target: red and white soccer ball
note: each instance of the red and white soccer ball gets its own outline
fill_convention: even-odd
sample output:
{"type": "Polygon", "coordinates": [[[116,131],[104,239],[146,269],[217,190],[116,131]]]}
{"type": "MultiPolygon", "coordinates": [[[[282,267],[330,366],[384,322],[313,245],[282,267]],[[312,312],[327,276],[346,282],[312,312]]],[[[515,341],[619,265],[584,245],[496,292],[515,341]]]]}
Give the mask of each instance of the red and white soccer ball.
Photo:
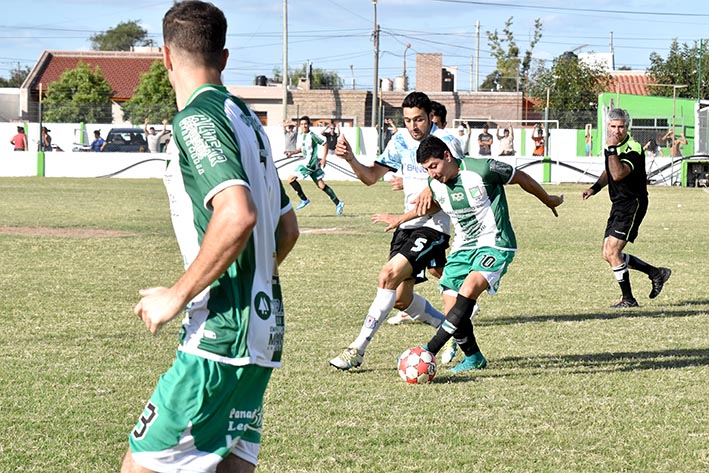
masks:
{"type": "Polygon", "coordinates": [[[398,363],[398,370],[399,374],[403,380],[410,384],[423,384],[430,383],[434,378],[436,374],[437,366],[435,355],[421,347],[416,347],[405,350],[399,358],[398,363]]]}

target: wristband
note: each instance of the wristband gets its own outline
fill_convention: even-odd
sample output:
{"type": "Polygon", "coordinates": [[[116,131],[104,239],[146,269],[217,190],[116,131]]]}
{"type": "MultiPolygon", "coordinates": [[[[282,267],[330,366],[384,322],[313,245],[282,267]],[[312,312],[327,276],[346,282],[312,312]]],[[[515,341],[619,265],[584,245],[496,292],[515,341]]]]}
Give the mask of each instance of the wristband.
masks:
{"type": "Polygon", "coordinates": [[[605,157],[608,157],[612,155],[616,155],[616,157],[618,153],[617,151],[617,147],[615,146],[607,146],[609,147],[605,150],[604,151],[605,157]]]}
{"type": "Polygon", "coordinates": [[[591,187],[591,189],[595,192],[593,193],[598,193],[602,188],[603,187],[599,185],[597,181],[596,183],[595,182],[591,187]]]}

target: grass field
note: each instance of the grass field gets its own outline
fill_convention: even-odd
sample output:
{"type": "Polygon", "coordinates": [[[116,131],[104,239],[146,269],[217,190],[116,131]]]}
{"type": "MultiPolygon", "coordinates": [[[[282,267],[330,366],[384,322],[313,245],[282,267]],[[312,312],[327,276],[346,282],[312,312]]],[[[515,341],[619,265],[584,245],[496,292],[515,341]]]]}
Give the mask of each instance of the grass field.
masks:
{"type": "MultiPolygon", "coordinates": [[[[649,300],[650,282],[639,272],[631,275],[640,308],[622,311],[607,309],[620,292],[599,251],[609,205],[606,192],[582,203],[580,185],[549,186],[551,192],[566,194],[559,218],[514,185],[507,190],[520,249],[496,296],[482,295],[476,325],[479,342],[490,366],[479,373],[451,376],[441,369],[433,385],[408,386],[396,375],[395,358],[406,348],[427,342],[433,330],[426,326],[381,327],[360,368],[343,374],[330,368],[327,361],[355,338],[375,291],[378,272],[387,255],[390,236],[369,221],[372,213],[400,211],[402,195],[382,183],[369,188],[357,183],[330,183],[347,205],[343,217],[335,217],[333,204],[309,182],[303,184],[313,203],[298,214],[302,236],[282,268],[287,320],[285,367],[275,372],[268,392],[259,472],[709,472],[709,247],[707,233],[709,194],[702,189],[650,188],[650,211],[630,252],[652,263],[670,266],[675,272],[659,298],[649,300]]],[[[130,432],[160,374],[171,364],[177,343],[177,320],[152,337],[132,313],[140,288],[172,283],[182,270],[161,181],[151,180],[1,178],[0,187],[0,472],[117,472],[130,432]]],[[[440,308],[436,283],[430,280],[417,289],[440,308]]]]}

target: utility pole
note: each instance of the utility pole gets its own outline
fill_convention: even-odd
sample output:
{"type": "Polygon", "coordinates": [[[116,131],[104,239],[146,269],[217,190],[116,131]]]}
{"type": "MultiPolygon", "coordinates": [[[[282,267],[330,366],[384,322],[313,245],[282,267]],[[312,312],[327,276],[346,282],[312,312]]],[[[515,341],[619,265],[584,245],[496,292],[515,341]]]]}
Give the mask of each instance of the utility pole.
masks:
{"type": "Polygon", "coordinates": [[[480,23],[479,19],[476,23],[476,39],[475,62],[475,86],[474,88],[475,92],[478,92],[479,82],[479,66],[480,44],[480,23]]]}
{"type": "Polygon", "coordinates": [[[282,92],[282,121],[285,122],[288,118],[288,35],[287,12],[287,0],[283,0],[283,51],[282,92]]]}
{"type": "Polygon", "coordinates": [[[378,123],[378,97],[379,79],[378,75],[379,53],[379,27],[377,23],[377,0],[372,0],[374,11],[374,63],[372,106],[371,115],[371,127],[378,123]]]}

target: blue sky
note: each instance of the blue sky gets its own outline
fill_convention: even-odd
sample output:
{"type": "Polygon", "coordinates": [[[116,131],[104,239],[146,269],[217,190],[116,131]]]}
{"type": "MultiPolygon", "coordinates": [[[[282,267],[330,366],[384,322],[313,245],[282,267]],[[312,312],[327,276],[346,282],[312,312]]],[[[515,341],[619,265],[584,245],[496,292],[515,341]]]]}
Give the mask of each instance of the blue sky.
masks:
{"type": "MultiPolygon", "coordinates": [[[[514,37],[523,54],[528,45],[535,18],[541,18],[544,35],[532,54],[536,60],[548,61],[568,50],[583,52],[609,52],[612,33],[616,66],[628,66],[635,70],[647,69],[652,51],[665,57],[673,37],[688,43],[709,37],[709,2],[702,0],[680,2],[628,0],[624,2],[600,0],[573,2],[558,0],[514,1],[422,0],[378,0],[376,10],[381,31],[379,77],[393,79],[402,73],[405,49],[407,73],[413,83],[416,53],[442,53],[444,66],[458,67],[458,90],[469,90],[475,51],[475,22],[480,21],[479,76],[481,82],[496,66],[490,55],[486,31],[503,30],[506,19],[512,16],[514,37]]],[[[89,50],[91,35],[111,28],[124,21],[138,20],[158,46],[161,42],[161,18],[173,1],[32,0],[28,2],[3,2],[4,15],[0,23],[0,76],[9,77],[10,70],[18,66],[32,66],[44,50],[89,50]]],[[[357,89],[372,88],[374,58],[372,38],[375,11],[371,0],[288,0],[289,67],[298,67],[310,60],[315,67],[338,72],[349,89],[353,77],[357,89]]],[[[257,75],[272,76],[273,69],[282,67],[282,0],[215,0],[215,4],[225,11],[229,24],[228,46],[231,58],[223,78],[228,85],[250,85],[257,75]]]]}

